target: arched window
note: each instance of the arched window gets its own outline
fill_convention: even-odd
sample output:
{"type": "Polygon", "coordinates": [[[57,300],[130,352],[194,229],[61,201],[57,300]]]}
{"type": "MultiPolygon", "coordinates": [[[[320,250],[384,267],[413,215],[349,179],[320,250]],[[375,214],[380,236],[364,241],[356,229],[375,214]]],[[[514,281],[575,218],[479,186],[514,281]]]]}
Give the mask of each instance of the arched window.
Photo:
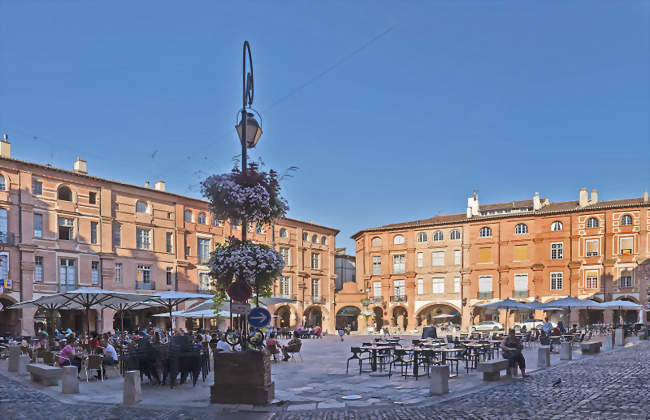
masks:
{"type": "Polygon", "coordinates": [[[490,237],[492,236],[492,232],[491,228],[487,227],[484,227],[480,229],[480,237],[490,237]]]}
{"type": "Polygon", "coordinates": [[[222,225],[221,221],[217,218],[213,216],[212,219],[212,225],[215,226],[222,226],[222,225]]]}
{"type": "Polygon", "coordinates": [[[206,224],[206,217],[205,213],[202,213],[202,212],[198,214],[198,223],[201,224],[206,224]]]}
{"type": "Polygon", "coordinates": [[[552,231],[559,231],[563,230],[563,226],[562,222],[558,221],[556,221],[552,223],[551,228],[552,231]]]}
{"type": "Polygon", "coordinates": [[[262,225],[258,225],[260,224],[256,225],[256,233],[261,234],[265,233],[264,232],[262,225]]]}
{"type": "Polygon", "coordinates": [[[281,228],[279,231],[279,234],[281,238],[286,238],[288,237],[288,233],[286,229],[285,228],[281,228]]]}
{"type": "Polygon", "coordinates": [[[417,242],[422,243],[427,241],[427,234],[424,232],[419,232],[417,236],[417,242]]]}
{"type": "Polygon", "coordinates": [[[314,235],[313,233],[311,241],[312,243],[316,243],[317,245],[318,241],[318,237],[315,233],[314,235]]]}
{"type": "Polygon", "coordinates": [[[394,238],[394,244],[397,245],[404,244],[405,242],[404,236],[400,235],[396,235],[394,238]]]}
{"type": "Polygon", "coordinates": [[[374,247],[378,247],[382,246],[382,241],[380,237],[374,237],[373,239],[372,237],[371,246],[374,247]]]}
{"type": "Polygon", "coordinates": [[[70,189],[66,186],[60,186],[57,193],[57,196],[59,200],[70,201],[72,201],[72,193],[70,189]]]}
{"type": "Polygon", "coordinates": [[[326,245],[327,244],[327,240],[326,236],[322,236],[321,239],[321,243],[322,245],[326,245]]]}
{"type": "Polygon", "coordinates": [[[455,229],[450,232],[450,239],[453,240],[457,240],[461,239],[461,234],[459,230],[457,229],[455,229]]]}
{"type": "Polygon", "coordinates": [[[435,232],[434,232],[433,236],[433,240],[436,241],[442,241],[444,237],[443,232],[439,230],[435,232]]]}
{"type": "Polygon", "coordinates": [[[190,210],[185,210],[184,213],[184,221],[187,222],[192,222],[192,211],[190,210]]]}
{"type": "Polygon", "coordinates": [[[137,201],[136,204],[136,212],[139,213],[148,213],[148,206],[146,202],[142,201],[137,201]]]}
{"type": "Polygon", "coordinates": [[[633,220],[631,215],[624,215],[621,219],[621,225],[632,225],[632,220],[633,220]]]}
{"type": "Polygon", "coordinates": [[[528,233],[528,228],[526,224],[517,224],[515,228],[515,234],[524,234],[528,233]]]}
{"type": "Polygon", "coordinates": [[[8,189],[6,187],[6,181],[4,177],[5,176],[0,175],[0,190],[4,191],[4,190],[8,189]]]}
{"type": "Polygon", "coordinates": [[[587,220],[587,227],[590,228],[595,228],[599,226],[598,218],[592,217],[587,220]]]}

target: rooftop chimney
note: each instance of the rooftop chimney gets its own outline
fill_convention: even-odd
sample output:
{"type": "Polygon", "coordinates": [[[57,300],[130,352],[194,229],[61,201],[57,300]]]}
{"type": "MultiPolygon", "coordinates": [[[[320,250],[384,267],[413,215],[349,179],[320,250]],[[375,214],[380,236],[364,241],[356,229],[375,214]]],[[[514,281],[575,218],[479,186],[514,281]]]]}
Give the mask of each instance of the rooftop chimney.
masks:
{"type": "Polygon", "coordinates": [[[467,218],[471,218],[471,217],[479,215],[479,207],[478,190],[474,190],[473,195],[472,197],[468,198],[467,213],[467,218]]]}
{"type": "Polygon", "coordinates": [[[157,190],[161,191],[165,191],[165,188],[166,184],[164,181],[160,180],[156,182],[155,181],[154,188],[157,190]]]}
{"type": "Polygon", "coordinates": [[[590,204],[597,204],[598,202],[598,193],[596,189],[592,189],[591,194],[590,200],[590,204]]]}
{"type": "Polygon", "coordinates": [[[4,133],[3,138],[0,142],[0,157],[5,158],[10,158],[11,156],[11,144],[8,140],[8,135],[4,133]]]}
{"type": "Polygon", "coordinates": [[[647,189],[644,190],[643,199],[644,203],[645,203],[649,202],[648,191],[647,189]]]}
{"type": "Polygon", "coordinates": [[[87,162],[79,157],[78,156],[76,160],[74,163],[74,172],[75,172],[83,174],[87,174],[87,162]]]}
{"type": "Polygon", "coordinates": [[[588,194],[587,189],[583,187],[584,188],[581,188],[579,196],[579,206],[581,207],[586,207],[584,206],[588,205],[588,194]]]}
{"type": "Polygon", "coordinates": [[[536,192],[535,193],[533,200],[533,209],[536,211],[541,209],[542,207],[542,206],[539,194],[540,193],[536,192]]]}
{"type": "Polygon", "coordinates": [[[145,181],[144,186],[146,188],[150,188],[150,183],[149,181],[145,181]]]}

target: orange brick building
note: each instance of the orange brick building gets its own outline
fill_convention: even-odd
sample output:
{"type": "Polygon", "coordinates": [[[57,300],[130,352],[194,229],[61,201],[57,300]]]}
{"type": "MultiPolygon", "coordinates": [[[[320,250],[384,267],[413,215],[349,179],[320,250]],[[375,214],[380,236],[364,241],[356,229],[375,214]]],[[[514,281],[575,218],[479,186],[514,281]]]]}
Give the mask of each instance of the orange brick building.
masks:
{"type": "MultiPolygon", "coordinates": [[[[212,218],[206,201],[165,191],[165,182],[157,181],[153,187],[132,185],[89,175],[85,161],[77,158],[72,171],[11,158],[10,143],[0,140],[0,278],[2,282],[0,320],[0,333],[31,334],[34,330],[34,317],[43,322],[33,310],[5,310],[14,303],[83,286],[142,293],[169,290],[196,292],[210,289],[208,259],[215,245],[228,237],[241,235],[241,226],[212,218]]],[[[334,288],[335,229],[287,218],[279,220],[272,226],[249,226],[249,239],[274,246],[286,258],[287,266],[274,287],[275,294],[296,297],[297,303],[271,309],[280,319],[287,314],[291,325],[318,324],[331,331],[334,324],[331,305],[334,288]]],[[[105,309],[91,312],[91,330],[104,331],[113,329],[113,311],[105,309]]],[[[62,324],[81,331],[85,319],[79,311],[60,311],[62,324]]],[[[155,312],[147,309],[128,317],[127,326],[158,320],[149,317],[155,312]]]]}

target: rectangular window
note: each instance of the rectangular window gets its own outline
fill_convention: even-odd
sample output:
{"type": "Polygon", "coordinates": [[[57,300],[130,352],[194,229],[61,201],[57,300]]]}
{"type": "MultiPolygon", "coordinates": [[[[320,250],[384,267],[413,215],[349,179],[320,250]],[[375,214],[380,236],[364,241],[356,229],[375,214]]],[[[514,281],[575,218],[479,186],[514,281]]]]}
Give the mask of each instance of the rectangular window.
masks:
{"type": "Polygon", "coordinates": [[[598,239],[594,239],[592,240],[586,240],[586,256],[598,256],[599,254],[599,241],[598,239]]]}
{"type": "Polygon", "coordinates": [[[151,283],[151,266],[148,266],[140,265],[138,266],[137,267],[137,281],[140,283],[147,283],[147,284],[151,283]]]}
{"type": "Polygon", "coordinates": [[[91,243],[93,244],[97,244],[98,240],[98,231],[97,233],[98,227],[98,223],[96,222],[92,222],[90,223],[91,237],[91,243]]]}
{"type": "Polygon", "coordinates": [[[491,248],[489,247],[484,247],[479,249],[479,263],[489,263],[492,261],[491,254],[491,248]]]}
{"type": "Polygon", "coordinates": [[[289,264],[290,256],[290,252],[289,248],[283,248],[285,247],[281,248],[280,249],[280,253],[284,261],[287,266],[291,264],[289,264]]]}
{"type": "Polygon", "coordinates": [[[419,267],[423,267],[423,254],[422,252],[418,252],[417,255],[417,266],[419,267]]]}
{"type": "Polygon", "coordinates": [[[459,277],[454,277],[454,293],[460,293],[461,291],[461,278],[459,277]]]}
{"type": "Polygon", "coordinates": [[[146,229],[137,228],[136,230],[137,242],[137,248],[140,249],[150,249],[151,247],[151,241],[150,243],[151,235],[151,231],[146,229]]]}
{"type": "Polygon", "coordinates": [[[210,239],[204,238],[198,238],[198,256],[199,264],[208,264],[210,257],[210,239]]]}
{"type": "Polygon", "coordinates": [[[61,289],[61,292],[65,292],[73,290],[76,288],[76,271],[75,260],[69,259],[60,259],[60,270],[59,277],[61,289]]]}
{"type": "Polygon", "coordinates": [[[514,261],[527,261],[528,259],[528,245],[515,245],[514,248],[514,261]]]}
{"type": "Polygon", "coordinates": [[[403,298],[405,295],[405,280],[395,280],[394,283],[394,297],[399,298],[403,298]]]}
{"type": "Polygon", "coordinates": [[[113,237],[113,246],[116,247],[121,247],[121,229],[120,225],[113,225],[113,233],[112,231],[113,237]]]}
{"type": "Polygon", "coordinates": [[[400,254],[398,255],[393,255],[393,273],[398,273],[398,274],[406,272],[405,271],[405,256],[404,254],[400,254]]]}
{"type": "Polygon", "coordinates": [[[36,282],[42,282],[43,280],[43,257],[41,256],[35,256],[34,280],[36,282]]]}
{"type": "Polygon", "coordinates": [[[64,240],[73,240],[74,235],[73,228],[74,224],[73,219],[61,217],[60,216],[58,220],[59,234],[59,239],[64,240]]]}
{"type": "Polygon", "coordinates": [[[311,256],[311,268],[314,269],[320,269],[320,254],[316,253],[312,253],[311,256]]]}
{"type": "Polygon", "coordinates": [[[633,246],[634,238],[632,237],[624,237],[620,239],[620,254],[625,255],[631,255],[633,252],[633,246]]]}
{"type": "Polygon", "coordinates": [[[528,274],[514,274],[514,296],[512,297],[519,298],[523,298],[528,297],[528,274]]]}
{"type": "Polygon", "coordinates": [[[198,275],[198,287],[200,291],[205,292],[210,291],[211,287],[211,280],[209,272],[199,272],[198,275]]]}
{"type": "Polygon", "coordinates": [[[118,283],[122,283],[123,279],[122,263],[116,263],[115,266],[115,282],[118,283]]]}
{"type": "Polygon", "coordinates": [[[461,265],[461,250],[454,250],[454,264],[457,265],[461,265]]]}
{"type": "Polygon", "coordinates": [[[443,266],[444,264],[444,258],[445,254],[444,251],[437,251],[432,253],[432,265],[435,266],[443,266]]]}
{"type": "Polygon", "coordinates": [[[372,265],[373,275],[380,275],[381,273],[381,257],[379,256],[373,256],[372,259],[372,265]]]}
{"type": "Polygon", "coordinates": [[[598,272],[596,271],[587,271],[586,273],[585,284],[585,288],[588,289],[598,289],[598,272]]]}
{"type": "Polygon", "coordinates": [[[173,285],[173,270],[171,267],[167,267],[169,268],[166,268],[166,284],[169,285],[173,285]]]}
{"type": "Polygon", "coordinates": [[[281,278],[280,285],[280,296],[285,297],[290,297],[291,293],[291,278],[286,276],[281,278]]]}
{"type": "Polygon", "coordinates": [[[312,287],[311,289],[312,295],[311,293],[312,298],[320,298],[321,294],[320,285],[320,279],[314,278],[316,279],[312,279],[312,284],[311,282],[312,287]]]}
{"type": "Polygon", "coordinates": [[[32,186],[32,191],[33,195],[42,195],[42,183],[39,181],[33,181],[32,186]]]}
{"type": "Polygon", "coordinates": [[[551,290],[562,290],[563,288],[563,273],[559,272],[555,272],[557,273],[552,273],[550,274],[551,286],[551,290]]]}
{"type": "Polygon", "coordinates": [[[620,283],[619,287],[623,289],[628,289],[633,288],[633,282],[632,271],[630,270],[622,270],[620,276],[620,283]]]}
{"type": "Polygon", "coordinates": [[[96,192],[89,192],[89,204],[96,204],[96,192]]]}
{"type": "Polygon", "coordinates": [[[42,238],[43,236],[43,215],[41,214],[34,214],[34,237],[38,238],[42,238]]]}
{"type": "Polygon", "coordinates": [[[308,240],[308,234],[303,232],[302,235],[302,240],[305,242],[309,241],[308,240]]]}
{"type": "Polygon", "coordinates": [[[168,253],[172,253],[173,251],[173,233],[171,232],[166,232],[166,252],[168,253]]]}
{"type": "Polygon", "coordinates": [[[375,282],[373,282],[373,297],[377,300],[382,298],[382,283],[379,281],[375,282]]]}
{"type": "Polygon", "coordinates": [[[479,295],[483,297],[487,297],[488,295],[491,299],[493,282],[491,275],[487,275],[489,276],[479,276],[479,284],[478,282],[479,290],[479,295]]]}
{"type": "Polygon", "coordinates": [[[417,294],[419,295],[423,295],[424,293],[424,279],[420,278],[418,279],[417,280],[417,294]]]}
{"type": "Polygon", "coordinates": [[[563,243],[559,242],[561,243],[551,243],[551,258],[552,260],[556,260],[563,259],[563,243]]]}
{"type": "Polygon", "coordinates": [[[433,293],[437,294],[441,294],[444,293],[444,278],[433,278],[433,293]]]}
{"type": "Polygon", "coordinates": [[[93,285],[98,285],[99,283],[99,262],[97,261],[92,261],[91,264],[91,281],[93,285]]]}

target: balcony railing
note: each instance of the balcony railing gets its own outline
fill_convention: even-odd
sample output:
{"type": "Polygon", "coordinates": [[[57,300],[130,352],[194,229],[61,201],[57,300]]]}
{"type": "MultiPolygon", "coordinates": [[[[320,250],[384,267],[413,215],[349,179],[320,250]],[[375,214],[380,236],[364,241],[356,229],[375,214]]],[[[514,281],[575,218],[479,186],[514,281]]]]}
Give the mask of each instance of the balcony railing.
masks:
{"type": "Polygon", "coordinates": [[[77,289],[77,286],[73,284],[60,284],[60,292],[63,293],[75,290],[77,289]]]}
{"type": "Polygon", "coordinates": [[[136,290],[155,290],[155,282],[136,282],[136,290]]]}
{"type": "Polygon", "coordinates": [[[401,296],[391,296],[390,298],[391,302],[397,303],[402,302],[407,302],[407,296],[403,295],[399,295],[401,296]]]}
{"type": "Polygon", "coordinates": [[[10,246],[15,245],[15,237],[14,233],[8,232],[0,232],[0,243],[6,245],[10,246]]]}
{"type": "Polygon", "coordinates": [[[405,273],[405,268],[400,266],[394,266],[393,269],[393,274],[401,274],[405,273]]]}
{"type": "Polygon", "coordinates": [[[326,299],[324,297],[320,296],[311,296],[310,299],[311,304],[320,304],[322,305],[326,303],[326,299]]]}
{"type": "Polygon", "coordinates": [[[372,299],[371,297],[371,302],[375,304],[382,304],[384,301],[383,297],[373,297],[372,299]]]}
{"type": "Polygon", "coordinates": [[[513,293],[513,297],[516,298],[528,298],[529,296],[529,291],[527,290],[514,290],[513,293]]]}
{"type": "Polygon", "coordinates": [[[293,294],[285,294],[281,293],[280,292],[279,297],[286,298],[290,299],[297,300],[297,295],[293,294]]]}
{"type": "Polygon", "coordinates": [[[491,291],[487,292],[478,292],[477,297],[479,299],[492,299],[493,297],[493,292],[491,291]]]}

